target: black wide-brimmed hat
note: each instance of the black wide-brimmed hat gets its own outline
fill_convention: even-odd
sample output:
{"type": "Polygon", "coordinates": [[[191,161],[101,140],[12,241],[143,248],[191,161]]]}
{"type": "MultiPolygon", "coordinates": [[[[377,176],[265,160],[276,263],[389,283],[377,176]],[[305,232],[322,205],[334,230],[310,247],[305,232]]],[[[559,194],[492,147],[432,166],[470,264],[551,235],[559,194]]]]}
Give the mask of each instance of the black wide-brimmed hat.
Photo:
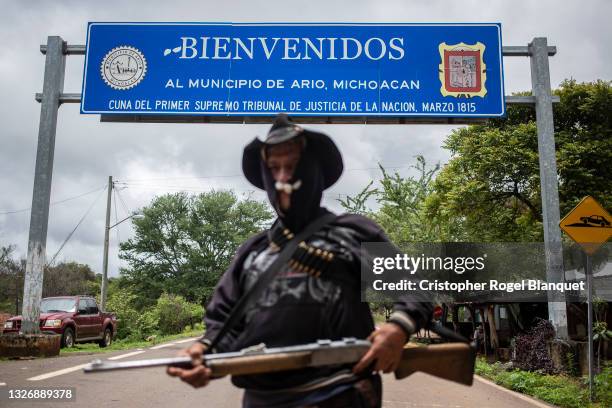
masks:
{"type": "Polygon", "coordinates": [[[324,187],[327,188],[334,184],[342,174],[343,168],[343,164],[342,157],[337,147],[330,137],[322,133],[311,131],[291,122],[286,114],[278,114],[264,142],[256,138],[244,148],[242,163],[242,168],[244,174],[251,184],[261,189],[265,189],[262,177],[261,168],[261,161],[263,160],[262,149],[266,147],[282,143],[298,137],[304,137],[307,150],[313,153],[315,159],[320,163],[324,178],[324,187]]]}

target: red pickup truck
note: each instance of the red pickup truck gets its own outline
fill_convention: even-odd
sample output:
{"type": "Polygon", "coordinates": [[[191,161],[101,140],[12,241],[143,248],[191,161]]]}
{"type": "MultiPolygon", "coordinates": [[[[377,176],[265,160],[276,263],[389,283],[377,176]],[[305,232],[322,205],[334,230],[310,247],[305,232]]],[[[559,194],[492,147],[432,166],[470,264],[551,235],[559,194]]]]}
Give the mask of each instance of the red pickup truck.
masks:
{"type": "MultiPolygon", "coordinates": [[[[55,333],[62,335],[61,343],[62,347],[73,347],[76,342],[96,341],[102,347],[110,346],[116,332],[117,319],[114,314],[100,311],[94,298],[87,296],[63,296],[43,298],[41,303],[40,326],[41,332],[55,333]]],[[[4,324],[4,334],[17,333],[21,329],[22,316],[16,316],[7,320],[4,324]]]]}

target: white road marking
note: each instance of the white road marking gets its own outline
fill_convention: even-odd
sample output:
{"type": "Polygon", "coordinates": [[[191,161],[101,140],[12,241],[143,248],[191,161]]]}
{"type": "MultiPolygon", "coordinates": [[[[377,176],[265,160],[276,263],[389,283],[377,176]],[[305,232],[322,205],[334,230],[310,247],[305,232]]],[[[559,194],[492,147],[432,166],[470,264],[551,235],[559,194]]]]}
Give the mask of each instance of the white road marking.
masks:
{"type": "Polygon", "coordinates": [[[173,342],[176,344],[180,344],[190,342],[196,341],[199,338],[197,337],[193,338],[191,338],[178,341],[173,342]]]}
{"type": "Polygon", "coordinates": [[[474,375],[474,379],[491,386],[499,390],[513,395],[518,398],[531,404],[536,407],[541,408],[550,408],[554,406],[543,402],[538,401],[532,397],[510,390],[481,377],[477,375],[474,375]]]}
{"type": "Polygon", "coordinates": [[[88,362],[87,364],[83,364],[56,371],[55,371],[45,374],[40,375],[26,379],[29,381],[38,381],[69,373],[80,370],[81,369],[90,364],[88,362]]]}
{"type": "Polygon", "coordinates": [[[150,350],[155,350],[163,348],[168,347],[175,345],[175,343],[168,343],[164,344],[161,344],[156,346],[150,347],[150,350]]]}
{"type": "Polygon", "coordinates": [[[0,385],[1,386],[5,386],[8,385],[4,382],[1,382],[0,385]]]}
{"type": "MultiPolygon", "coordinates": [[[[70,373],[81,369],[89,365],[89,363],[83,364],[59,370],[29,378],[28,377],[28,381],[38,381],[43,380],[61,375],[70,373]]],[[[116,360],[131,356],[137,355],[145,352],[145,350],[137,349],[139,351],[132,352],[117,356],[111,357],[107,360],[116,360]]],[[[0,383],[1,385],[5,385],[4,383],[0,383]]]]}
{"type": "Polygon", "coordinates": [[[146,352],[143,350],[139,350],[141,351],[136,351],[120,355],[108,358],[108,360],[117,360],[136,355],[146,352]]]}

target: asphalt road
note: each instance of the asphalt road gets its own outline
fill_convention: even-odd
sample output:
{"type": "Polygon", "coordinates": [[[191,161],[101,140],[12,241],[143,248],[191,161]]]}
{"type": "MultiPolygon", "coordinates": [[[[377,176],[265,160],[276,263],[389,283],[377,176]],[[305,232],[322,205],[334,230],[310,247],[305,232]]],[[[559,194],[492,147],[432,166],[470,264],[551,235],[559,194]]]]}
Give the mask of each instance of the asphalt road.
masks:
{"type": "MultiPolygon", "coordinates": [[[[163,344],[152,348],[114,352],[101,354],[72,355],[49,359],[0,361],[0,407],[132,407],[136,408],[153,407],[202,407],[225,408],[240,407],[242,392],[233,386],[228,378],[213,381],[205,388],[196,390],[174,378],[167,377],[163,368],[150,368],[141,370],[88,374],[83,374],[81,367],[95,358],[117,358],[117,360],[158,358],[174,356],[177,351],[189,344],[190,340],[182,340],[180,344],[176,342],[163,344]],[[57,389],[73,388],[76,392],[75,401],[45,401],[28,399],[20,400],[8,400],[9,390],[26,389],[32,388],[57,389]]],[[[442,408],[528,408],[549,406],[508,391],[477,378],[471,388],[442,380],[423,374],[417,374],[398,382],[390,375],[384,375],[384,389],[383,408],[423,407],[442,408]]]]}

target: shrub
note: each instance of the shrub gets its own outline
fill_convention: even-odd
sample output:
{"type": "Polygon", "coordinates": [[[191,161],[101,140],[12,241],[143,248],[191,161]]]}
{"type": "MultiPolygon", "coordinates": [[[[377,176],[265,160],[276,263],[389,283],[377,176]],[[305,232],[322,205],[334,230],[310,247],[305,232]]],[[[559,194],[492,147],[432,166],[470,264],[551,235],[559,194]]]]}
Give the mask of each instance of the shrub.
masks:
{"type": "Polygon", "coordinates": [[[601,402],[603,406],[612,407],[612,363],[602,368],[601,373],[595,376],[594,381],[595,394],[596,400],[601,402]]]}
{"type": "Polygon", "coordinates": [[[131,337],[137,340],[144,340],[148,337],[157,334],[159,326],[159,317],[157,311],[153,309],[140,314],[137,319],[134,325],[134,331],[131,337]]]}
{"type": "Polygon", "coordinates": [[[547,373],[554,373],[555,369],[551,358],[548,351],[547,343],[554,338],[555,333],[554,328],[550,322],[546,320],[541,319],[525,334],[521,334],[516,337],[516,355],[514,361],[515,365],[523,370],[534,371],[538,370],[547,373]]]}
{"type": "Polygon", "coordinates": [[[155,308],[157,314],[159,331],[163,334],[172,334],[181,333],[187,325],[192,325],[201,320],[204,312],[203,306],[188,302],[181,296],[171,295],[164,293],[160,297],[155,308]]]}
{"type": "Polygon", "coordinates": [[[127,289],[123,288],[113,292],[107,303],[107,309],[116,314],[119,320],[117,328],[117,339],[126,339],[137,341],[144,340],[153,335],[160,334],[179,334],[188,326],[192,327],[196,330],[203,330],[202,318],[205,309],[200,305],[188,302],[181,296],[162,294],[154,307],[139,311],[132,306],[133,300],[137,297],[127,289]]]}
{"type": "Polygon", "coordinates": [[[110,294],[106,304],[106,309],[116,315],[118,319],[116,339],[123,339],[135,335],[136,323],[140,314],[132,305],[132,301],[136,296],[128,290],[124,288],[118,288],[110,294]]]}

